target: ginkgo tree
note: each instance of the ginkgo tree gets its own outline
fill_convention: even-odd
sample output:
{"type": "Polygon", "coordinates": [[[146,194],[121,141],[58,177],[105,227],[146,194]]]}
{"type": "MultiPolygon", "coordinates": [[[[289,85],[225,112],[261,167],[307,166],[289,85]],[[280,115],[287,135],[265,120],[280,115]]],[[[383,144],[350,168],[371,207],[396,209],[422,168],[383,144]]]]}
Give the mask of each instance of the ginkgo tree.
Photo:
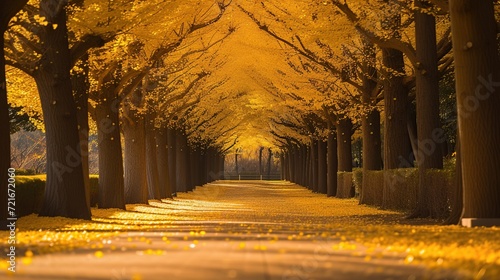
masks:
{"type": "MultiPolygon", "coordinates": [[[[31,1],[12,21],[12,28],[7,37],[9,43],[6,48],[9,59],[8,63],[22,70],[35,79],[42,105],[47,143],[47,158],[48,162],[46,192],[41,214],[51,216],[57,215],[90,219],[89,198],[82,162],[81,151],[85,144],[79,136],[78,121],[78,110],[73,95],[70,70],[86,53],[88,49],[101,45],[105,40],[112,37],[113,31],[95,35],[87,28],[88,32],[80,33],[74,30],[68,31],[67,14],[71,18],[80,13],[84,13],[95,8],[95,3],[90,4],[91,8],[81,1],[75,1],[70,4],[62,1],[31,1]]],[[[95,26],[103,26],[96,19],[95,26]]],[[[105,17],[110,19],[106,13],[100,13],[105,17]]]]}

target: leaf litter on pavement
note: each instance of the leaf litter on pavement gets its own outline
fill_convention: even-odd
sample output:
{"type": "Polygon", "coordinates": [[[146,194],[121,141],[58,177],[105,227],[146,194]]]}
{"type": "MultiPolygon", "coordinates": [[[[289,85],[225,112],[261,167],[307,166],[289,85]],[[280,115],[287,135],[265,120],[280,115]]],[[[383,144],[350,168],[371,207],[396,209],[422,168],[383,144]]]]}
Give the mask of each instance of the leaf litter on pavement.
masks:
{"type": "MultiPolygon", "coordinates": [[[[294,242],[298,241],[328,244],[331,251],[348,251],[368,262],[389,256],[396,257],[398,261],[408,265],[420,264],[431,268],[456,270],[471,279],[491,279],[500,275],[500,228],[466,228],[458,226],[442,226],[427,220],[412,223],[404,220],[401,213],[358,204],[357,199],[345,199],[327,198],[323,195],[313,193],[296,185],[280,181],[264,183],[250,182],[224,181],[197,188],[194,192],[180,193],[175,200],[151,200],[148,205],[127,205],[127,210],[92,208],[92,221],[78,220],[59,217],[40,217],[35,214],[20,218],[17,224],[16,241],[23,265],[29,265],[35,255],[85,248],[92,251],[95,258],[104,258],[108,252],[115,250],[127,250],[127,246],[113,244],[113,238],[124,233],[129,233],[128,241],[133,249],[137,249],[138,255],[159,256],[166,254],[165,250],[155,249],[155,241],[141,235],[145,232],[160,233],[160,241],[168,245],[170,250],[193,250],[206,244],[204,240],[215,237],[222,238],[236,250],[274,251],[283,255],[293,249],[280,247],[280,241],[294,242]],[[268,242],[250,246],[246,244],[249,236],[268,242]],[[137,241],[147,247],[136,248],[137,241]]],[[[8,231],[0,231],[0,239],[7,249],[8,231]]],[[[7,271],[7,262],[2,261],[0,267],[2,271],[7,271]]]]}

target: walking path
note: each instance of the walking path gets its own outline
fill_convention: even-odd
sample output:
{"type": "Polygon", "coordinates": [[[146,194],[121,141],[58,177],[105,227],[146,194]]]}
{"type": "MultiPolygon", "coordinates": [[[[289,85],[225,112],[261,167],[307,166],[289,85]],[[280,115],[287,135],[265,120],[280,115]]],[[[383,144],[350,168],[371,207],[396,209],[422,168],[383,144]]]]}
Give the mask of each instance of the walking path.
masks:
{"type": "MultiPolygon", "coordinates": [[[[464,275],[450,269],[440,268],[448,259],[418,246],[405,247],[409,241],[421,243],[432,233],[440,231],[436,227],[400,225],[401,214],[358,205],[354,199],[341,200],[311,193],[303,188],[283,182],[235,181],[221,181],[198,188],[192,193],[179,194],[177,200],[151,201],[149,206],[131,206],[127,209],[138,215],[131,221],[118,214],[99,216],[100,211],[94,210],[95,224],[138,225],[127,230],[120,230],[101,240],[88,240],[86,245],[54,253],[31,254],[18,263],[16,273],[7,273],[8,279],[113,279],[117,280],[162,279],[287,279],[468,279],[464,275]],[[434,267],[430,269],[426,257],[433,258],[434,267]],[[141,225],[154,224],[150,227],[141,225]]],[[[442,233],[442,242],[447,243],[446,231],[442,233]]],[[[490,233],[496,238],[500,232],[496,230],[490,233]]]]}

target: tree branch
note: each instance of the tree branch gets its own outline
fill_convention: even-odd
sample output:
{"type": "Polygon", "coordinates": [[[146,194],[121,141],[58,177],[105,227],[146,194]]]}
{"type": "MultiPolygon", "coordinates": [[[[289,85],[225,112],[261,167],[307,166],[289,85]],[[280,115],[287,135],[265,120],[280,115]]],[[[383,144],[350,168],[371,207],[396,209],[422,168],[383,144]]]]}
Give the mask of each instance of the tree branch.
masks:
{"type": "Polygon", "coordinates": [[[87,54],[87,51],[93,48],[102,47],[107,42],[101,36],[97,35],[89,34],[87,34],[82,37],[80,41],[73,45],[70,51],[71,61],[71,65],[74,66],[78,61],[82,57],[86,54],[87,54]]]}

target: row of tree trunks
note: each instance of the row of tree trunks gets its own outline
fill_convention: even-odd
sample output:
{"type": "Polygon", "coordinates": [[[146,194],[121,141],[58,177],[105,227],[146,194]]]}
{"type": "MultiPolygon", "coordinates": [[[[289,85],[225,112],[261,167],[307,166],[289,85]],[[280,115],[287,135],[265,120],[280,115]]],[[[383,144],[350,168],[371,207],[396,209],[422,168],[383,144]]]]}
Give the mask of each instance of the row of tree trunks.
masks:
{"type": "MultiPolygon", "coordinates": [[[[149,199],[169,199],[177,192],[184,192],[191,191],[196,187],[212,181],[222,179],[224,159],[220,152],[214,148],[193,148],[189,146],[186,134],[180,129],[154,127],[152,116],[147,119],[137,111],[138,104],[129,104],[124,106],[122,128],[125,146],[123,169],[122,160],[117,104],[118,100],[113,96],[115,92],[113,83],[107,83],[106,91],[102,92],[100,105],[95,109],[95,117],[98,125],[99,145],[99,163],[100,168],[99,207],[104,208],[125,208],[125,203],[140,203],[147,204],[149,199]]],[[[134,95],[141,94],[136,91],[128,102],[132,102],[140,100],[139,96],[134,100],[134,95]]]]}
{"type": "Polygon", "coordinates": [[[352,123],[348,118],[336,125],[337,131],[331,130],[326,141],[322,140],[311,139],[309,145],[299,144],[298,145],[290,144],[284,152],[282,159],[282,175],[285,179],[306,187],[312,191],[330,196],[336,196],[337,192],[337,171],[352,172],[352,166],[351,138],[352,132],[352,123]],[[339,132],[342,133],[342,137],[337,137],[339,132]],[[341,165],[344,170],[339,170],[341,165]],[[342,154],[343,158],[338,155],[342,154]]]}

